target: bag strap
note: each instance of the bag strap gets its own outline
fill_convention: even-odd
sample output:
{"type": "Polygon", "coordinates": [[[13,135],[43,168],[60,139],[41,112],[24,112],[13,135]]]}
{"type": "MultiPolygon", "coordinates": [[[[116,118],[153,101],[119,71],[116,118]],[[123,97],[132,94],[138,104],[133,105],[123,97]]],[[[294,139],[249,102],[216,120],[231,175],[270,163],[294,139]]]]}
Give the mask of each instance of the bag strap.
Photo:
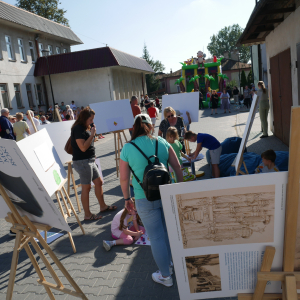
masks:
{"type": "MultiPolygon", "coordinates": [[[[155,162],[157,162],[158,164],[159,161],[157,156],[158,152],[158,140],[156,137],[156,144],[155,155],[153,155],[148,158],[144,153],[135,143],[131,142],[129,143],[136,147],[137,150],[147,159],[148,163],[149,164],[153,163],[150,160],[151,157],[155,157],[155,162]]],[[[130,166],[129,165],[130,170],[134,176],[136,180],[140,185],[142,188],[143,190],[143,186],[141,182],[134,172],[130,166]]]]}

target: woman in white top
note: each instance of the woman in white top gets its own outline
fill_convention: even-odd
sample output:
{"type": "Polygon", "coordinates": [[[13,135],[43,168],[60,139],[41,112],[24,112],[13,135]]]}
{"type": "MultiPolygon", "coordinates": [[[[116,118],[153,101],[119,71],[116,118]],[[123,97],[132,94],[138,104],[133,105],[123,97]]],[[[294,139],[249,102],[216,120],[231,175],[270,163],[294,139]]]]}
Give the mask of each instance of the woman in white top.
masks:
{"type": "Polygon", "coordinates": [[[226,113],[226,109],[228,109],[229,114],[231,112],[230,109],[230,97],[226,90],[227,89],[223,89],[223,94],[222,92],[220,99],[221,97],[221,104],[224,110],[224,113],[226,113]]]}
{"type": "Polygon", "coordinates": [[[40,124],[40,123],[35,117],[34,119],[34,114],[32,110],[28,110],[26,114],[26,121],[28,125],[31,135],[32,134],[36,132],[34,128],[33,127],[32,122],[31,122],[28,114],[30,113],[32,119],[34,123],[37,130],[38,132],[40,124]]]}
{"type": "Polygon", "coordinates": [[[74,115],[73,111],[68,104],[67,106],[66,104],[66,114],[70,115],[70,120],[74,120],[74,115]]]}
{"type": "Polygon", "coordinates": [[[258,84],[258,89],[259,89],[257,93],[259,104],[259,111],[261,122],[261,123],[263,134],[260,138],[264,138],[268,137],[268,122],[269,102],[269,98],[268,91],[263,81],[259,81],[258,84]]]}

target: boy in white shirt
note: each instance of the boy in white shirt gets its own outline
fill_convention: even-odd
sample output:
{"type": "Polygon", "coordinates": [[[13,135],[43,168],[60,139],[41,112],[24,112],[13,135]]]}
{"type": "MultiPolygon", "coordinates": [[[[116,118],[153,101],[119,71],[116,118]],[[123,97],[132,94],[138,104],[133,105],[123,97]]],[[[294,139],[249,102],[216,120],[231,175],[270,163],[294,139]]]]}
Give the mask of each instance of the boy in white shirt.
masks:
{"type": "Polygon", "coordinates": [[[276,153],[272,150],[267,150],[261,154],[262,162],[255,170],[255,174],[264,173],[275,172],[279,172],[279,170],[277,166],[275,164],[276,157],[276,153]]]}

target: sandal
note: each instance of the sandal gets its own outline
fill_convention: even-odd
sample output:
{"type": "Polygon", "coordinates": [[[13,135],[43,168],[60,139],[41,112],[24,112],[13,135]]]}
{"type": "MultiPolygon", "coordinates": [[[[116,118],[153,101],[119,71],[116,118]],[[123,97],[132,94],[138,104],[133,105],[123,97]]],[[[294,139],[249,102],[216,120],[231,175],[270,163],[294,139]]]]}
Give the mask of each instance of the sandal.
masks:
{"type": "Polygon", "coordinates": [[[116,210],[118,208],[116,206],[112,205],[108,205],[106,209],[101,211],[100,209],[100,213],[102,213],[116,210]]]}
{"type": "Polygon", "coordinates": [[[102,219],[102,216],[94,214],[93,214],[89,217],[91,218],[84,218],[84,221],[94,221],[102,219]]]}

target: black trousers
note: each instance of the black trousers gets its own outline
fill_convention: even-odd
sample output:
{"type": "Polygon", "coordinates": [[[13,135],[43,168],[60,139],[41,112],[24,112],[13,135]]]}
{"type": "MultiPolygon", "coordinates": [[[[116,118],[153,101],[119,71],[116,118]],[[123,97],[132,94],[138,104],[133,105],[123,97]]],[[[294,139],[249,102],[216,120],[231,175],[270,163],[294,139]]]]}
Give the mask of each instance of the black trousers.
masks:
{"type": "Polygon", "coordinates": [[[244,100],[244,104],[248,109],[250,106],[250,98],[245,98],[244,100]]]}

